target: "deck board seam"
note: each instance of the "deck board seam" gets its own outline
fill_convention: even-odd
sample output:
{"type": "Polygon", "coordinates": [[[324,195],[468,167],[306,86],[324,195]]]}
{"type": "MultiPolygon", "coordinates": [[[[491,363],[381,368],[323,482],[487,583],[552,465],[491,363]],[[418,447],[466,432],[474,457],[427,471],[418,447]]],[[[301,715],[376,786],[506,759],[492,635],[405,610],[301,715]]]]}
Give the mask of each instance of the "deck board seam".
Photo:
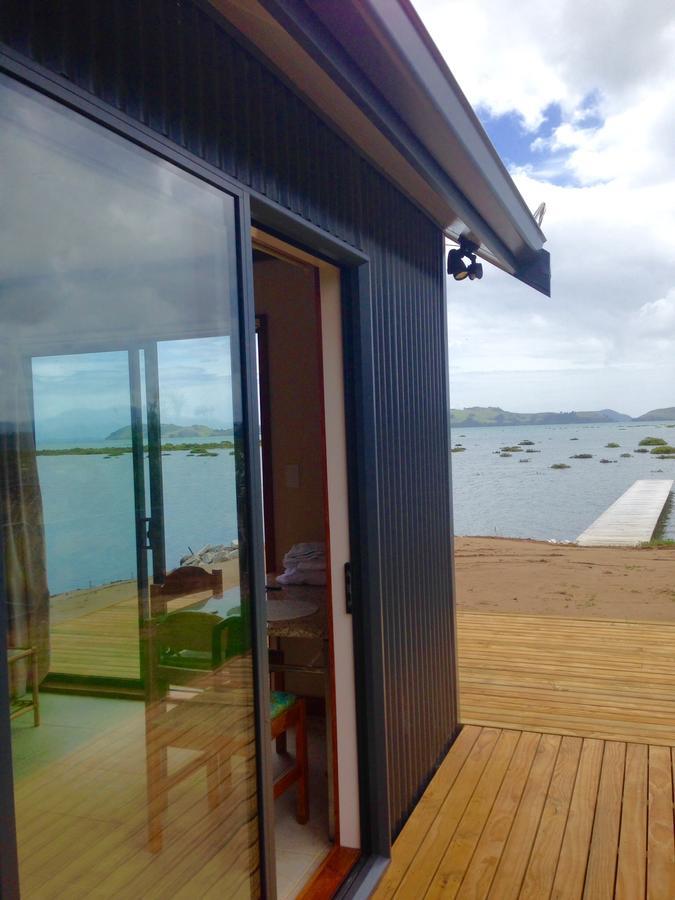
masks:
{"type": "Polygon", "coordinates": [[[616,896],[617,888],[617,882],[619,871],[619,852],[621,836],[621,832],[624,814],[624,802],[627,766],[628,744],[629,743],[625,742],[625,749],[623,763],[623,769],[621,785],[621,798],[619,812],[619,817],[617,835],[617,841],[615,859],[613,886],[613,896],[616,896]]]}

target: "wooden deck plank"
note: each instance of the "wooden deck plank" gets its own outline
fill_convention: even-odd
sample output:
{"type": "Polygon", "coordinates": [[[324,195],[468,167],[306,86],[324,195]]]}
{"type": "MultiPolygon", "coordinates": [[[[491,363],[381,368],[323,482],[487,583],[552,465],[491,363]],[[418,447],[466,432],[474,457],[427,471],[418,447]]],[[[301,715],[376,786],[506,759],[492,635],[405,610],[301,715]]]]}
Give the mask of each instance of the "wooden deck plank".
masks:
{"type": "Polygon", "coordinates": [[[435,897],[469,900],[543,900],[613,898],[620,900],[671,900],[675,895],[675,829],[673,821],[673,779],[675,748],[569,737],[531,732],[501,732],[497,739],[493,728],[471,733],[471,750],[461,746],[455,766],[445,765],[454,754],[454,746],[427,790],[433,792],[436,813],[430,830],[428,817],[411,818],[394,847],[390,878],[374,894],[375,898],[395,896],[411,900],[435,897]],[[453,779],[453,789],[434,783],[448,776],[453,779]],[[399,846],[405,857],[405,866],[397,859],[399,846]],[[423,827],[425,835],[408,833],[423,827]],[[411,846],[423,851],[410,855],[411,846]],[[453,793],[459,808],[453,811],[453,793]],[[472,766],[474,752],[480,759],[472,766]],[[438,797],[446,797],[439,808],[438,797]]]}
{"type": "Polygon", "coordinates": [[[673,481],[666,479],[642,479],[637,481],[586,529],[577,539],[577,543],[582,546],[637,546],[651,539],[673,485],[673,481]]]}
{"type": "Polygon", "coordinates": [[[407,825],[396,840],[391,864],[379,885],[377,896],[382,899],[392,897],[408,869],[431,826],[473,747],[481,731],[479,727],[465,726],[453,745],[452,752],[445,757],[436,775],[413,811],[407,825]]]}
{"type": "Polygon", "coordinates": [[[463,900],[478,900],[487,896],[505,845],[528,778],[541,736],[535,733],[522,733],[504,781],[459,889],[457,896],[463,900]]]}
{"type": "Polygon", "coordinates": [[[604,746],[603,741],[593,740],[585,740],[582,748],[577,775],[551,895],[552,900],[578,900],[582,895],[592,829],[593,825],[604,746]]]}
{"type": "Polygon", "coordinates": [[[626,744],[618,742],[607,742],[605,746],[588,861],[584,891],[584,900],[610,900],[614,895],[625,766],[626,744]]]}
{"type": "Polygon", "coordinates": [[[559,750],[561,741],[559,736],[546,734],[542,736],[510,833],[496,871],[488,896],[494,900],[509,900],[518,896],[529,858],[530,852],[538,829],[541,814],[559,750]]]}
{"type": "Polygon", "coordinates": [[[504,731],[500,736],[490,760],[483,773],[468,807],[458,825],[454,835],[442,858],[426,894],[427,898],[455,898],[464,875],[491,811],[516,748],[520,735],[514,731],[504,731]]]}
{"type": "Polygon", "coordinates": [[[650,746],[649,752],[648,796],[647,871],[647,900],[671,900],[675,895],[675,848],[673,830],[673,779],[671,751],[666,747],[650,746]]]}
{"type": "Polygon", "coordinates": [[[519,897],[522,900],[540,900],[544,897],[548,897],[551,891],[568,816],[571,799],[576,777],[582,745],[582,739],[568,736],[563,738],[537,833],[519,897]]]}
{"type": "Polygon", "coordinates": [[[646,893],[647,824],[648,795],[647,790],[648,776],[648,747],[642,745],[628,744],[626,754],[625,773],[616,885],[616,900],[644,900],[646,893]]]}
{"type": "Polygon", "coordinates": [[[441,857],[450,842],[488,762],[501,733],[498,729],[485,728],[481,732],[470,754],[423,840],[415,857],[414,865],[409,868],[402,879],[394,896],[400,897],[417,897],[424,894],[432,880],[441,857]]]}

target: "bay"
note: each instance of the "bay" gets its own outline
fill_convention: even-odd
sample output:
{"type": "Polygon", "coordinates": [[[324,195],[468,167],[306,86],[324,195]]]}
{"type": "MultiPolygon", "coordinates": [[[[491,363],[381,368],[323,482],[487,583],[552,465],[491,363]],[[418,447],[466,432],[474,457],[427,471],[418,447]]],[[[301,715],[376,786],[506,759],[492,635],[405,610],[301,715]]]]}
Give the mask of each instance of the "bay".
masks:
{"type": "MultiPolygon", "coordinates": [[[[651,435],[675,443],[675,428],[667,428],[668,423],[627,423],[456,428],[452,430],[452,444],[462,444],[466,450],[452,453],[454,519],[455,534],[528,538],[542,540],[573,541],[603,512],[638,479],[675,479],[675,459],[660,460],[649,453],[635,453],[640,440],[651,435]],[[514,446],[525,440],[533,441],[533,446],[507,457],[499,456],[500,447],[514,446]],[[570,459],[574,454],[591,453],[592,459],[570,459]],[[571,467],[563,470],[550,469],[557,462],[571,467]],[[612,442],[620,444],[619,448],[606,448],[612,442]],[[601,458],[615,460],[609,463],[599,463],[601,458]],[[622,458],[621,453],[631,453],[631,458],[622,458]],[[540,451],[526,454],[527,449],[540,451]]],[[[671,515],[665,527],[664,537],[675,538],[675,517],[671,515]]]]}
{"type": "MultiPolygon", "coordinates": [[[[675,478],[675,460],[659,460],[655,455],[634,453],[640,440],[651,435],[675,442],[675,428],[669,429],[666,423],[620,423],[591,425],[551,425],[457,428],[452,431],[452,444],[461,444],[466,450],[452,453],[454,518],[455,534],[531,538],[541,540],[572,541],[636,480],[644,478],[675,478]],[[534,443],[507,458],[499,455],[500,447],[517,446],[522,440],[534,443]],[[570,459],[577,453],[592,453],[592,459],[570,459]],[[567,463],[569,470],[550,469],[554,463],[567,463]],[[619,448],[606,448],[611,441],[621,444],[619,448]],[[606,464],[598,462],[602,458],[617,460],[606,464]]],[[[127,454],[108,459],[101,455],[39,456],[38,465],[44,512],[49,589],[52,594],[136,578],[133,478],[131,456],[127,454]]],[[[208,544],[227,544],[238,537],[235,492],[235,460],[226,449],[214,457],[190,456],[185,450],[162,454],[167,569],[177,566],[181,557],[208,544]]],[[[668,517],[663,536],[675,539],[675,516],[668,517]]],[[[87,442],[87,446],[113,448],[126,442],[87,442]]],[[[73,442],[42,443],[41,449],[69,447],[73,442]]]]}

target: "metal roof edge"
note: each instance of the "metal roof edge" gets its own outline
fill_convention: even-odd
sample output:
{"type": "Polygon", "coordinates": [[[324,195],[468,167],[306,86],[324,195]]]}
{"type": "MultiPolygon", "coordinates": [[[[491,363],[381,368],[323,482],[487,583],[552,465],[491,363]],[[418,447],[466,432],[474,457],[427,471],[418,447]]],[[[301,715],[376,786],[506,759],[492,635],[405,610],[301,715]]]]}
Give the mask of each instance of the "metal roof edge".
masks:
{"type": "Polygon", "coordinates": [[[437,46],[410,0],[360,0],[377,19],[378,24],[398,51],[400,59],[407,62],[410,73],[427,95],[430,103],[443,115],[448,127],[461,142],[476,166],[506,208],[525,243],[534,251],[540,249],[546,239],[481,123],[437,46]],[[456,103],[453,117],[448,116],[431,83],[433,75],[429,68],[430,63],[434,66],[451,92],[456,103]],[[395,6],[399,7],[410,24],[420,45],[416,48],[403,46],[403,35],[397,34],[395,29],[399,21],[391,15],[395,6]],[[428,54],[426,60],[421,56],[420,47],[428,54]],[[459,111],[464,116],[464,122],[458,121],[459,111]]]}
{"type": "MultiPolygon", "coordinates": [[[[343,33],[337,33],[337,21],[332,29],[315,13],[313,0],[258,0],[263,7],[370,120],[397,151],[407,159],[441,200],[447,203],[503,269],[546,295],[550,294],[550,256],[542,253],[545,238],[467,100],[418,16],[407,0],[345,0],[345,9],[358,10],[368,23],[369,39],[376,40],[391,59],[392,74],[400,79],[404,73],[428,102],[429,115],[435,125],[441,113],[443,123],[448,129],[448,140],[461,149],[464,161],[483,196],[482,205],[488,202],[487,212],[479,210],[466,190],[466,182],[462,179],[461,185],[439,158],[422,140],[414,125],[387,101],[377,84],[364,73],[353,47],[345,46],[343,33]],[[382,26],[379,11],[398,9],[397,23],[405,41],[413,41],[421,63],[412,59],[401,45],[400,36],[391,35],[391,23],[382,26]],[[455,122],[451,120],[422,71],[431,66],[436,87],[450,99],[455,122]]],[[[449,237],[454,236],[445,224],[440,225],[449,237]]]]}

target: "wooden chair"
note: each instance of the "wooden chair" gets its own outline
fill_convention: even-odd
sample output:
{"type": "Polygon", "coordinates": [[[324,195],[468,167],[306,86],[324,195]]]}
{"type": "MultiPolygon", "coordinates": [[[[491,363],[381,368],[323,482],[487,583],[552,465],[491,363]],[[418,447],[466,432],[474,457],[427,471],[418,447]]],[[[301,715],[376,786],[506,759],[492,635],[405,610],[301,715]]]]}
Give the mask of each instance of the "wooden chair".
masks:
{"type": "Polygon", "coordinates": [[[217,569],[211,572],[197,566],[182,566],[167,574],[163,584],[151,584],[150,589],[150,597],[151,615],[154,617],[168,612],[168,603],[200,592],[208,591],[213,596],[221,596],[223,592],[223,584],[222,571],[217,569]]]}
{"type": "MultiPolygon", "coordinates": [[[[228,655],[228,642],[231,636],[236,639],[237,632],[241,630],[241,620],[238,616],[225,619],[215,614],[191,610],[177,610],[160,618],[156,625],[157,678],[164,683],[185,684],[202,672],[215,670],[228,655]]],[[[233,648],[230,643],[229,655],[233,655],[233,648]]],[[[236,646],[240,650],[238,640],[236,646]]]]}
{"type": "MultiPolygon", "coordinates": [[[[237,686],[237,665],[243,657],[240,618],[235,616],[224,619],[209,613],[181,609],[160,617],[153,627],[154,632],[149,652],[153,661],[152,690],[146,709],[146,730],[149,846],[154,853],[161,849],[164,816],[168,808],[168,792],[203,766],[206,770],[208,803],[212,810],[220,803],[229,783],[231,757],[254,738],[252,727],[253,698],[249,677],[237,686]],[[170,773],[168,769],[168,754],[170,747],[197,751],[199,755],[170,773]],[[184,690],[171,691],[171,685],[183,686],[184,690]]],[[[304,699],[282,692],[273,692],[270,711],[272,737],[276,739],[293,727],[296,735],[295,763],[274,782],[275,799],[297,782],[297,820],[304,824],[309,817],[306,712],[304,699]]]]}

